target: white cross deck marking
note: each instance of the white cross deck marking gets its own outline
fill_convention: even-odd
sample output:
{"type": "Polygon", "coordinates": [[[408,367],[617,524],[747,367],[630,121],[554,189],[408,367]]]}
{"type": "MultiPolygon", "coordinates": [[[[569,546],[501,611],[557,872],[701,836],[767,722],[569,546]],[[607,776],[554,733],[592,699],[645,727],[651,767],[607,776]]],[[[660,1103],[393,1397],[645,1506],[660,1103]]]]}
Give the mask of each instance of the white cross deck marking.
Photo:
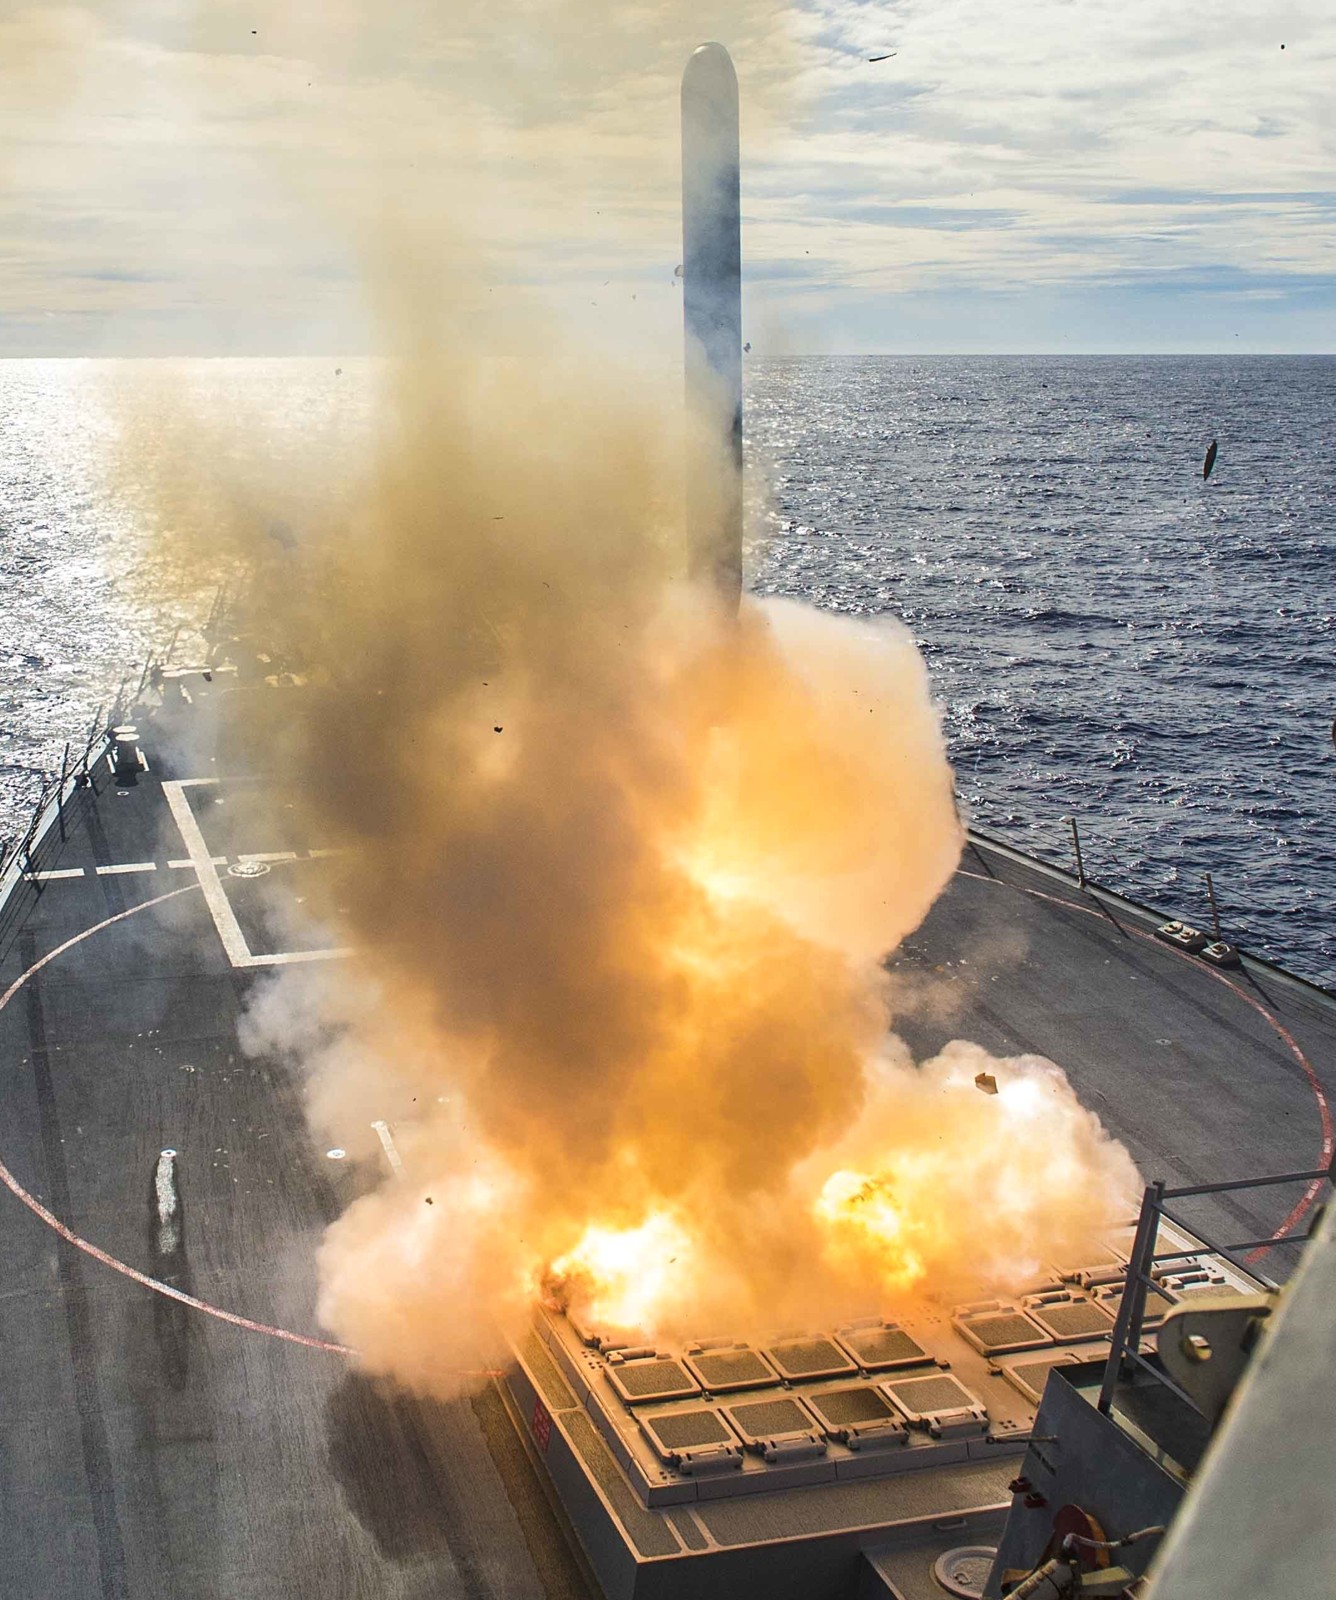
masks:
{"type": "MultiPolygon", "coordinates": [[[[22,875],[25,881],[44,882],[84,878],[88,873],[84,866],[26,871],[22,875]]],[[[96,875],[113,875],[143,873],[158,870],[159,863],[141,862],[137,863],[116,863],[97,866],[93,869],[96,875]]],[[[301,852],[241,853],[235,858],[239,862],[287,862],[302,859],[301,852]]],[[[165,868],[176,870],[194,870],[196,862],[189,857],[168,859],[165,868]]],[[[344,853],[336,850],[307,851],[307,859],[321,859],[344,853]]],[[[216,855],[209,858],[213,866],[226,866],[231,858],[225,855],[216,855]]]]}
{"type": "MultiPolygon", "coordinates": [[[[252,953],[216,870],[220,860],[211,855],[198,822],[184,792],[186,788],[218,784],[217,778],[197,778],[162,782],[162,791],[187,849],[207,905],[225,951],[234,967],[243,968],[280,965],[342,957],[352,953],[344,948],[258,954],[252,953]]],[[[295,853],[277,855],[238,858],[255,860],[296,859],[295,853]]]]}

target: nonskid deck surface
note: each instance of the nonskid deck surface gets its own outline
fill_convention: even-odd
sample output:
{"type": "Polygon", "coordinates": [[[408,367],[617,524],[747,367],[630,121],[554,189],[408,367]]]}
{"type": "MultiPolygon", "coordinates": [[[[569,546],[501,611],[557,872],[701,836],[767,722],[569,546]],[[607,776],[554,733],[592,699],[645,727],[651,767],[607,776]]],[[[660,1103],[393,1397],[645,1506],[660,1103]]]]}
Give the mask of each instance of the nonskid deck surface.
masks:
{"type": "Polygon", "coordinates": [[[0,1345],[5,1357],[5,1421],[0,1440],[0,1595],[28,1599],[333,1600],[371,1595],[395,1600],[579,1597],[587,1592],[492,1387],[473,1401],[440,1404],[382,1395],[324,1341],[315,1316],[314,1253],[326,1224],[381,1173],[328,1159],[305,1132],[300,1084],[285,1065],[244,1056],[236,1024],[267,964],[312,953],[270,909],[321,864],[307,842],[267,836],[245,801],[247,784],[199,785],[173,790],[158,770],[119,790],[104,767],[95,801],[72,809],[67,839],[19,934],[0,965],[0,1050],[4,1064],[0,1157],[12,1179],[80,1238],[136,1271],[162,1277],[154,1252],[152,1174],[161,1149],[176,1149],[185,1219],[185,1292],[248,1326],[164,1298],[65,1241],[16,1196],[0,1190],[0,1345]],[[166,796],[191,796],[212,862],[182,830],[166,796]],[[253,854],[268,856],[269,873],[228,875],[253,854]]]}
{"type": "MultiPolygon", "coordinates": [[[[248,801],[249,785],[202,771],[160,771],[149,735],[150,771],[122,790],[103,768],[98,794],[71,811],[64,850],[42,855],[47,876],[0,965],[1,1163],[46,1219],[14,1193],[0,1192],[0,1344],[6,1364],[6,1423],[0,1435],[0,1594],[40,1600],[314,1597],[574,1597],[588,1592],[493,1389],[449,1406],[383,1396],[356,1374],[316,1323],[313,1255],[323,1229],[353,1195],[387,1173],[327,1159],[305,1131],[300,1085],[287,1065],[242,1054],[235,1032],[251,988],[272,966],[337,958],[282,910],[322,868],[321,841],[291,836],[248,801]],[[61,1237],[53,1222],[135,1272],[162,1277],[154,1252],[152,1173],[163,1147],[178,1151],[186,1250],[178,1286],[205,1306],[172,1302],[61,1237]]],[[[959,1036],[1004,1055],[1032,1051],[1053,1057],[1147,1175],[1194,1183],[1318,1165],[1322,1145],[1321,1086],[1329,1082],[1336,1014],[1320,995],[1263,971],[1220,977],[1148,938],[1149,921],[1130,908],[1102,909],[1071,884],[988,846],[972,846],[948,892],[893,965],[900,976],[953,981],[905,984],[896,1026],[920,1057],[959,1036]]],[[[1300,1192],[1263,1191],[1200,1213],[1225,1240],[1271,1234],[1300,1192]]]]}
{"type": "MultiPolygon", "coordinates": [[[[1332,1159],[1330,1094],[1336,1078],[1336,1002],[1319,990],[1260,964],[1223,971],[1155,940],[1161,917],[1109,894],[1084,892],[1068,877],[1014,853],[976,840],[969,844],[951,886],[892,962],[892,971],[915,978],[949,977],[949,986],[908,984],[895,1026],[921,1060],[956,1036],[973,1040],[999,1056],[1034,1052],[1064,1067],[1081,1100],[1130,1151],[1144,1177],[1190,1186],[1326,1167],[1332,1159]]],[[[1267,1238],[1301,1207],[1295,1226],[1307,1229],[1316,1197],[1302,1184],[1187,1201],[1182,1208],[1219,1244],[1267,1238]]],[[[1262,1269],[1279,1280],[1293,1270],[1295,1247],[1281,1245],[1257,1258],[1262,1269]]]]}

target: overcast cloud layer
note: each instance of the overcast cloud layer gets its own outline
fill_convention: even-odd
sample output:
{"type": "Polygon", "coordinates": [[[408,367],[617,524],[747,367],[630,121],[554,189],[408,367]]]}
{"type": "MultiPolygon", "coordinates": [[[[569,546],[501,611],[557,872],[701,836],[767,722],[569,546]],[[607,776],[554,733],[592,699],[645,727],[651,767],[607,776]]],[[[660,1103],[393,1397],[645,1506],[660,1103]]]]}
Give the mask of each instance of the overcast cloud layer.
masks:
{"type": "Polygon", "coordinates": [[[604,337],[673,341],[677,318],[676,79],[697,36],[715,33],[733,48],[744,88],[749,333],[758,351],[920,349],[1336,350],[1336,10],[1325,0],[1270,6],[1223,0],[1205,12],[1154,0],[901,0],[895,4],[818,0],[794,10],[760,0],[681,6],[678,30],[637,29],[636,8],[473,0],[183,6],[163,0],[35,8],[0,3],[0,354],[356,352],[369,340],[360,284],[378,210],[407,208],[431,227],[467,227],[494,253],[496,299],[478,307],[505,343],[509,307],[540,294],[604,337]],[[580,29],[613,28],[612,72],[581,76],[580,29]]]}

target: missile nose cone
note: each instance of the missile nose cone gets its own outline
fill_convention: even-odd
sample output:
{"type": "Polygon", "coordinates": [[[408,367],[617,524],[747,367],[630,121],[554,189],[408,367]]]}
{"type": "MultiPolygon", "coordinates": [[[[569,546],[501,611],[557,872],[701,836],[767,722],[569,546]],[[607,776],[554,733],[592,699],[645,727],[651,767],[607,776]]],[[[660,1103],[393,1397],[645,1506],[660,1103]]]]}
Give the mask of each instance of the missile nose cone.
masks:
{"type": "Polygon", "coordinates": [[[706,42],[697,47],[688,60],[684,73],[684,83],[688,81],[701,84],[731,84],[735,89],[737,83],[736,72],[730,55],[725,46],[717,42],[706,42]]]}

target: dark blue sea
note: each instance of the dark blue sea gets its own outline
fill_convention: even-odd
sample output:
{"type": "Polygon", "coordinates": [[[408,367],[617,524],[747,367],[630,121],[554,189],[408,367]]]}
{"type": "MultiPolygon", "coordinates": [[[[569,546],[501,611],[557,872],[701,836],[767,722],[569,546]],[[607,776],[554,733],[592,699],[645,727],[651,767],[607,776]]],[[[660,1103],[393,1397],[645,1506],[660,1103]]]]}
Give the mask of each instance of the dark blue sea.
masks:
{"type": "MultiPolygon", "coordinates": [[[[1336,358],[913,358],[798,359],[754,366],[749,375],[749,458],[770,536],[752,549],[751,584],[843,612],[902,616],[923,648],[935,679],[962,799],[976,825],[1039,855],[1070,864],[1069,815],[1078,818],[1089,872],[1097,881],[1202,923],[1208,919],[1203,873],[1212,872],[1227,936],[1317,981],[1336,986],[1336,759],[1330,731],[1336,708],[1336,358]],[[1211,438],[1220,442],[1214,475],[1203,483],[1201,461],[1211,438]]],[[[106,403],[130,362],[0,362],[0,836],[22,829],[42,772],[59,766],[64,741],[82,733],[123,672],[170,633],[169,619],[142,616],[117,565],[127,516],[106,491],[101,459],[116,427],[106,403]]],[[[288,424],[328,407],[332,362],[189,363],[208,388],[283,395],[288,424]]]]}
{"type": "Polygon", "coordinates": [[[749,424],[753,461],[772,481],[774,535],[754,556],[755,589],[808,598],[835,611],[902,616],[925,652],[940,696],[960,793],[976,825],[1043,857],[1071,865],[1069,816],[1077,817],[1089,875],[1099,882],[1209,927],[1204,873],[1211,872],[1227,938],[1317,981],[1336,987],[1336,411],[1336,357],[817,358],[771,363],[751,370],[749,424]],[[1210,481],[1202,480],[1203,453],[1214,437],[1219,451],[1210,481]]]}

